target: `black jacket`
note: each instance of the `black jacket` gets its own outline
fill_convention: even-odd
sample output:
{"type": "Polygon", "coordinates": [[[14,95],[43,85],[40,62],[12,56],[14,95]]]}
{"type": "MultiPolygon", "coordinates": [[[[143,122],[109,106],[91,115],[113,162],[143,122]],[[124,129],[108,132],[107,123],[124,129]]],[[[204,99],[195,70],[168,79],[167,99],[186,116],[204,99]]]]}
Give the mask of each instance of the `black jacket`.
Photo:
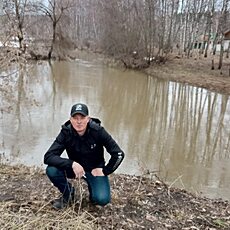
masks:
{"type": "MultiPolygon", "coordinates": [[[[48,165],[66,169],[72,166],[73,161],[77,162],[83,167],[86,172],[90,172],[93,168],[103,168],[103,173],[106,175],[110,174],[115,171],[122,161],[124,157],[124,153],[113,139],[104,128],[91,119],[88,123],[86,132],[83,136],[79,136],[72,126],[69,120],[63,125],[61,130],[59,134],[56,139],[48,150],[45,154],[44,159],[44,163],[48,165]],[[105,165],[104,152],[104,146],[111,157],[107,165],[105,165]],[[62,158],[61,155],[65,149],[69,158],[70,159],[62,158]]],[[[98,119],[94,119],[98,121],[98,119]]]]}

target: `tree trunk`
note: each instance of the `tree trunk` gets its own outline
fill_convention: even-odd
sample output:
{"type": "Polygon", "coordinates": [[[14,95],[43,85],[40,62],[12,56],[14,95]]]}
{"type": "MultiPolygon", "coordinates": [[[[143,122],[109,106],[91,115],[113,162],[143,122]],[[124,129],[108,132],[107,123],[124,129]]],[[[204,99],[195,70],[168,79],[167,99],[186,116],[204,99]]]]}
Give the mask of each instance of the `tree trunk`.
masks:
{"type": "Polygon", "coordinates": [[[207,44],[205,48],[204,56],[206,59],[208,55],[208,51],[210,42],[211,32],[212,18],[212,14],[209,14],[208,17],[207,21],[208,19],[208,39],[207,44]]]}
{"type": "Polygon", "coordinates": [[[214,70],[215,69],[214,64],[214,59],[212,59],[212,62],[211,67],[212,65],[211,70],[214,70]]]}
{"type": "Polygon", "coordinates": [[[230,46],[230,42],[229,40],[228,47],[226,53],[226,58],[229,58],[230,46]]]}
{"type": "Polygon", "coordinates": [[[218,69],[221,70],[223,62],[223,58],[224,50],[223,46],[223,42],[222,40],[220,44],[221,47],[220,51],[220,55],[218,69]]]}
{"type": "Polygon", "coordinates": [[[51,45],[48,55],[48,56],[49,61],[52,57],[53,49],[56,39],[56,23],[57,22],[53,21],[53,33],[51,45]]]}

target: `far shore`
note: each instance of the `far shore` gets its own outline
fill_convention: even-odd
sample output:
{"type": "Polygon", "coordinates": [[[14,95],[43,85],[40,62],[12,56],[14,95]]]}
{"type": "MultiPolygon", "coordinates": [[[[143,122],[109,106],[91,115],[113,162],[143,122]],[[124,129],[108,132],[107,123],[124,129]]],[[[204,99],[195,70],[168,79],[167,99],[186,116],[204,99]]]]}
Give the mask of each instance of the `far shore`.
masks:
{"type": "MultiPolygon", "coordinates": [[[[206,89],[212,92],[220,93],[221,94],[230,95],[230,58],[223,58],[223,65],[220,71],[218,68],[219,60],[218,55],[205,58],[201,56],[199,57],[192,57],[188,58],[182,55],[170,54],[166,58],[164,63],[160,62],[156,62],[152,61],[149,67],[137,68],[132,68],[138,71],[140,71],[149,75],[155,77],[185,84],[206,89]],[[212,69],[212,63],[214,63],[214,69],[212,69]]],[[[88,55],[92,55],[92,59],[100,58],[105,64],[110,66],[122,68],[126,68],[126,67],[121,60],[122,59],[105,56],[101,54],[95,53],[88,51],[79,51],[77,50],[72,53],[72,56],[76,56],[80,58],[88,55]]],[[[134,61],[129,59],[129,63],[134,61]]]]}

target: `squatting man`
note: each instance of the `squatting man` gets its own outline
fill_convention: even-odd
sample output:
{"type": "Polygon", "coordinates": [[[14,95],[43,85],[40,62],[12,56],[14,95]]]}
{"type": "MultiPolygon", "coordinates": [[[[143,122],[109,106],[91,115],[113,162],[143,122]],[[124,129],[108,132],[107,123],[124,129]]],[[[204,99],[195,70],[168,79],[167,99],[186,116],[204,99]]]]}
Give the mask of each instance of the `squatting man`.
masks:
{"type": "Polygon", "coordinates": [[[57,209],[61,209],[72,203],[74,199],[75,189],[68,179],[82,178],[87,182],[89,193],[89,198],[92,203],[98,205],[103,206],[107,204],[111,201],[110,185],[108,175],[115,171],[124,159],[124,153],[116,142],[108,132],[100,124],[100,120],[95,118],[90,117],[87,105],[82,103],[78,103],[72,106],[70,114],[70,119],[62,126],[58,135],[44,156],[44,163],[48,165],[46,169],[46,174],[55,187],[57,187],[63,196],[53,201],[53,207],[57,209]],[[107,165],[104,158],[104,147],[110,155],[110,158],[107,165]],[[69,158],[62,158],[61,156],[65,149],[69,158]]]}

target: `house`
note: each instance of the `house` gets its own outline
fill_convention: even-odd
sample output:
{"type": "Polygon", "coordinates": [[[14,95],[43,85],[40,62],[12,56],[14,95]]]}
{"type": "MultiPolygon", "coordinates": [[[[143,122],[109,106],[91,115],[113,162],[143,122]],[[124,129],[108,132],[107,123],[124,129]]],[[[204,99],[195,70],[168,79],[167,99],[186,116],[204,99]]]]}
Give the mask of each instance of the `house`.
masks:
{"type": "Polygon", "coordinates": [[[210,35],[206,34],[202,34],[198,35],[196,40],[194,44],[194,49],[197,49],[206,48],[206,47],[209,41],[209,49],[210,51],[213,47],[213,43],[216,36],[216,33],[211,33],[210,35]]]}
{"type": "Polygon", "coordinates": [[[226,31],[224,33],[224,40],[230,40],[230,29],[226,31]]]}
{"type": "MultiPolygon", "coordinates": [[[[223,45],[224,51],[227,51],[229,49],[230,43],[230,29],[228,30],[226,30],[223,34],[224,36],[223,41],[223,45]]],[[[216,49],[217,52],[219,52],[221,48],[220,44],[217,44],[216,49]]]]}
{"type": "MultiPolygon", "coordinates": [[[[211,51],[213,49],[213,45],[214,39],[216,35],[217,34],[211,34],[210,39],[208,39],[208,35],[202,35],[198,36],[198,37],[194,45],[194,49],[199,49],[203,47],[203,46],[206,47],[209,40],[209,50],[211,51]]],[[[224,51],[227,51],[230,44],[230,29],[224,32],[223,43],[224,51]]],[[[221,47],[219,41],[216,46],[216,51],[219,52],[220,52],[221,47]]]]}

